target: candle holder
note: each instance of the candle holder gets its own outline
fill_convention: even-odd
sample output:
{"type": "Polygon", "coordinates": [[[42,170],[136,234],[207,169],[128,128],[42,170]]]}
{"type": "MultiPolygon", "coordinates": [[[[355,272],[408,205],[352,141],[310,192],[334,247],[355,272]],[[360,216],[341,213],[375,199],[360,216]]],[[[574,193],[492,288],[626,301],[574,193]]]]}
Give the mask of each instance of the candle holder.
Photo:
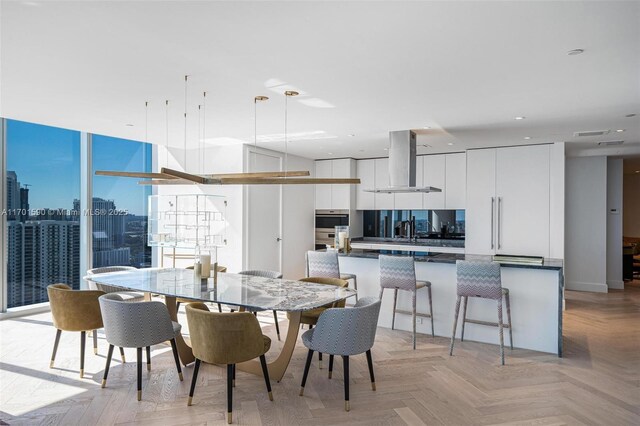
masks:
{"type": "Polygon", "coordinates": [[[335,226],[335,230],[334,245],[335,249],[340,252],[344,252],[346,251],[349,238],[349,226],[335,226]]]}

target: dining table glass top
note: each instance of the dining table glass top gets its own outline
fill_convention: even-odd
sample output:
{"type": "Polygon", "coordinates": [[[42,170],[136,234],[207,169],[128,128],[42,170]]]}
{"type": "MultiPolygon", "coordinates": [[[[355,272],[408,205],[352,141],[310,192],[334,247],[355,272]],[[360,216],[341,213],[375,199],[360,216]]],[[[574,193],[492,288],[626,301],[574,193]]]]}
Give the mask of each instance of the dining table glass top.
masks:
{"type": "Polygon", "coordinates": [[[275,279],[229,273],[218,273],[216,285],[213,278],[195,282],[193,270],[174,268],[148,268],[142,269],[97,274],[85,276],[84,280],[111,286],[120,287],[124,290],[132,290],[215,303],[244,307],[248,310],[302,311],[316,308],[342,300],[355,295],[355,290],[335,286],[284,279],[275,279]]]}

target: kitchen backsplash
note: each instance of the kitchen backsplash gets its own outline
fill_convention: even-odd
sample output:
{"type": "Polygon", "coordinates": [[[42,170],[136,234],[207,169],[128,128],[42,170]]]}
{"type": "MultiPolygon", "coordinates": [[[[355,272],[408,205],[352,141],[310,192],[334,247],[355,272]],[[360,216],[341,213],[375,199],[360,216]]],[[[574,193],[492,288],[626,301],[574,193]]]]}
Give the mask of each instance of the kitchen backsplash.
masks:
{"type": "Polygon", "coordinates": [[[420,238],[464,237],[465,231],[465,210],[365,210],[363,213],[363,237],[388,237],[388,238],[405,236],[405,223],[415,218],[415,233],[420,238]]]}

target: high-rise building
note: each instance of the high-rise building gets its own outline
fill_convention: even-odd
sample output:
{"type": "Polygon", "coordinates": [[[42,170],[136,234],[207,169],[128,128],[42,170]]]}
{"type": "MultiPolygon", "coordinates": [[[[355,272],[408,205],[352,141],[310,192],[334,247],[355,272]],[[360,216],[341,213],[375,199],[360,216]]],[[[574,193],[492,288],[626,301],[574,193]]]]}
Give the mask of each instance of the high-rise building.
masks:
{"type": "Polygon", "coordinates": [[[18,180],[17,174],[13,171],[7,171],[6,185],[7,197],[7,210],[9,211],[8,220],[15,220],[16,216],[12,211],[20,209],[20,184],[18,180]]]}
{"type": "MultiPolygon", "coordinates": [[[[92,201],[92,208],[90,213],[92,217],[92,237],[94,257],[93,260],[93,267],[97,267],[117,265],[130,265],[130,248],[124,247],[125,223],[125,215],[119,213],[113,200],[106,200],[95,196],[92,201]]],[[[80,201],[75,199],[73,208],[75,212],[80,212],[80,201]]]]}
{"type": "Polygon", "coordinates": [[[65,221],[10,221],[7,226],[8,234],[8,255],[7,270],[8,286],[7,291],[8,307],[13,307],[39,303],[47,301],[47,286],[55,283],[64,283],[78,290],[80,283],[79,259],[80,241],[80,231],[79,222],[65,221]]]}
{"type": "Polygon", "coordinates": [[[23,221],[29,220],[30,216],[29,195],[29,190],[26,184],[24,188],[19,188],[20,200],[20,211],[21,209],[20,221],[25,222],[23,221]]]}

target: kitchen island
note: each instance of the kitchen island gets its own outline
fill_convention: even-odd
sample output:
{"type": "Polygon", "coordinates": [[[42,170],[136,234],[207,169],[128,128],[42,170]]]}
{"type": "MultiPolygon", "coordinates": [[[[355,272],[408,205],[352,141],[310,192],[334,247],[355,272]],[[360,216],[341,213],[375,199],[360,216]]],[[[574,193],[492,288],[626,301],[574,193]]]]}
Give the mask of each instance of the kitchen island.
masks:
{"type": "MultiPolygon", "coordinates": [[[[502,286],[510,290],[511,311],[513,326],[514,347],[562,355],[562,304],[564,284],[563,275],[563,261],[554,259],[544,259],[543,264],[502,264],[502,286]]],[[[436,336],[451,337],[456,299],[456,260],[491,261],[493,257],[467,254],[353,249],[348,253],[339,253],[340,272],[357,274],[359,297],[380,296],[378,258],[379,254],[414,256],[417,280],[432,282],[434,324],[436,336]]],[[[496,301],[470,297],[466,318],[497,322],[496,301]]],[[[497,328],[468,323],[465,327],[465,340],[497,344],[499,340],[497,328]]],[[[390,329],[393,309],[393,292],[387,290],[383,298],[378,325],[390,329]]],[[[395,324],[397,329],[408,331],[412,329],[411,315],[397,314],[395,324]]],[[[399,291],[398,296],[398,310],[411,310],[411,293],[399,291]]],[[[419,290],[417,294],[417,311],[428,313],[428,299],[426,290],[419,290]]],[[[417,333],[431,335],[430,319],[417,317],[417,333]]],[[[456,337],[459,338],[461,330],[462,308],[456,337]]],[[[509,345],[508,336],[504,344],[509,345]]]]}

